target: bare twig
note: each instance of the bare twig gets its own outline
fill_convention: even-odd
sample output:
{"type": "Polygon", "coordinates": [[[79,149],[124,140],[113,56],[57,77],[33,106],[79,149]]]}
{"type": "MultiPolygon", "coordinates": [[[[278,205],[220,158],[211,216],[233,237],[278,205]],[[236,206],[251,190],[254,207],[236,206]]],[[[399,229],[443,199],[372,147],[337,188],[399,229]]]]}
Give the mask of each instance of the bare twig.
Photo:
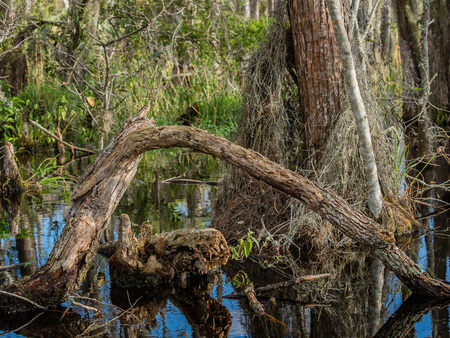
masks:
{"type": "Polygon", "coordinates": [[[380,0],[377,0],[369,16],[369,17],[366,28],[361,36],[360,44],[361,43],[363,43],[368,33],[372,23],[373,18],[378,7],[380,2],[380,0]]]}
{"type": "Polygon", "coordinates": [[[98,309],[87,305],[85,305],[74,300],[73,301],[73,297],[72,296],[71,302],[74,306],[75,305],[79,306],[88,310],[91,310],[99,313],[102,312],[98,309]]]}
{"type": "MultiPolygon", "coordinates": [[[[122,316],[130,311],[137,303],[142,297],[139,297],[128,309],[124,311],[119,315],[115,317],[101,325],[97,326],[96,329],[106,326],[113,321],[116,320],[122,316]]],[[[92,328],[95,324],[95,322],[91,324],[84,332],[77,336],[75,337],[82,337],[90,331],[92,330],[92,328]]]]}
{"type": "MultiPolygon", "coordinates": [[[[258,288],[253,291],[256,293],[260,293],[265,291],[269,291],[278,288],[300,283],[317,279],[329,277],[331,275],[329,274],[322,274],[318,275],[314,275],[302,277],[287,281],[273,284],[263,287],[258,288]]],[[[235,292],[230,294],[223,297],[228,299],[241,298],[246,296],[246,292],[235,292]]]]}
{"type": "Polygon", "coordinates": [[[142,27],[130,33],[118,38],[114,40],[109,41],[105,43],[98,39],[96,37],[89,33],[90,36],[97,41],[104,47],[106,47],[110,45],[120,41],[143,30],[149,26],[149,22],[142,27]]]}

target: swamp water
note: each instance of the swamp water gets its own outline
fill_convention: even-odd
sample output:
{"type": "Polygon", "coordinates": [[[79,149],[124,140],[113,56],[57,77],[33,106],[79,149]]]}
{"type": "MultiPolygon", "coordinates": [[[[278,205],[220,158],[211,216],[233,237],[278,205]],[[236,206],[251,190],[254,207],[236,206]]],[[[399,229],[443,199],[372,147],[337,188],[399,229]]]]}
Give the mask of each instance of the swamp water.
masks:
{"type": "MultiPolygon", "coordinates": [[[[146,290],[117,290],[112,287],[108,269],[108,258],[98,255],[78,293],[78,302],[99,310],[99,312],[77,305],[62,304],[61,308],[53,311],[0,318],[0,335],[7,337],[63,337],[86,336],[109,337],[226,337],[226,331],[229,337],[371,337],[378,331],[377,337],[450,337],[448,304],[438,306],[413,299],[395,276],[386,271],[372,289],[369,258],[357,253],[342,254],[315,271],[301,267],[303,263],[296,262],[294,267],[277,265],[263,269],[257,264],[248,261],[229,263],[215,279],[182,289],[176,286],[146,290]],[[245,299],[227,299],[222,297],[236,290],[230,281],[239,270],[244,270],[257,287],[293,278],[292,270],[300,275],[331,272],[332,278],[281,289],[259,298],[270,316],[254,317],[245,299]]],[[[149,220],[153,227],[164,232],[187,227],[203,228],[210,225],[211,207],[217,193],[217,187],[208,185],[180,185],[160,182],[175,177],[207,181],[219,181],[225,170],[225,165],[211,157],[184,151],[167,150],[163,152],[147,153],[141,162],[137,175],[123,197],[104,235],[104,242],[117,238],[118,220],[121,213],[127,213],[135,225],[149,220]]],[[[60,194],[44,194],[41,200],[26,195],[19,207],[4,203],[0,227],[0,266],[24,262],[35,262],[23,267],[0,273],[0,283],[11,283],[22,276],[33,274],[46,260],[64,226],[64,219],[70,207],[69,190],[64,193],[59,189],[60,194]]],[[[448,215],[442,214],[426,222],[424,229],[434,230],[399,246],[435,277],[450,280],[450,236],[448,215]]],[[[87,158],[70,164],[65,170],[72,176],[79,176],[93,159],[87,158]]]]}

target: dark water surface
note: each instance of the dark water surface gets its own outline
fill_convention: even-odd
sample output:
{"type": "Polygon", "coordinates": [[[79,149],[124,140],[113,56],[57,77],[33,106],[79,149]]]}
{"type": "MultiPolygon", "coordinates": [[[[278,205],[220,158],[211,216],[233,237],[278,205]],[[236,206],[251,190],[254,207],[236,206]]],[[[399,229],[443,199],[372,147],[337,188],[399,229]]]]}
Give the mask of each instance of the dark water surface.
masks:
{"type": "MultiPolygon", "coordinates": [[[[107,258],[98,255],[78,293],[80,303],[96,308],[100,313],[73,304],[68,311],[69,302],[56,311],[0,318],[0,335],[7,337],[63,337],[86,336],[115,337],[212,337],[213,327],[223,324],[223,316],[232,319],[228,337],[371,337],[381,328],[378,337],[450,337],[448,304],[428,310],[434,305],[410,298],[408,290],[401,285],[396,277],[387,271],[370,272],[371,259],[362,254],[354,253],[335,257],[319,268],[307,269],[298,261],[294,267],[280,266],[264,269],[257,264],[248,262],[228,264],[219,275],[205,284],[184,289],[174,286],[153,290],[131,290],[127,293],[111,287],[107,258]],[[260,299],[270,317],[255,317],[244,299],[233,300],[222,298],[235,290],[229,280],[240,270],[244,270],[257,287],[293,278],[292,270],[298,275],[331,272],[332,278],[278,290],[260,299]],[[397,311],[395,319],[389,317],[397,311]],[[10,332],[24,325],[21,330],[10,332]]],[[[138,225],[149,220],[155,229],[160,228],[164,232],[189,227],[203,228],[210,225],[211,210],[218,188],[210,185],[188,185],[168,184],[160,181],[175,177],[207,181],[218,181],[225,171],[225,165],[208,156],[174,149],[146,154],[141,163],[135,179],[123,197],[104,235],[104,242],[117,239],[118,219],[121,213],[129,214],[132,222],[138,225]]],[[[19,206],[4,202],[0,222],[0,266],[24,262],[36,262],[23,267],[0,273],[0,284],[9,284],[23,276],[32,274],[44,264],[65,224],[64,219],[70,207],[70,189],[59,188],[57,194],[44,194],[40,199],[26,195],[19,206]]],[[[422,234],[399,246],[434,277],[450,280],[450,236],[448,215],[442,214],[424,222],[422,234]]],[[[65,170],[73,176],[79,176],[93,158],[72,162],[65,170]]],[[[448,172],[430,174],[430,180],[447,180],[448,172]]],[[[423,214],[431,213],[433,208],[425,207],[423,214]]]]}

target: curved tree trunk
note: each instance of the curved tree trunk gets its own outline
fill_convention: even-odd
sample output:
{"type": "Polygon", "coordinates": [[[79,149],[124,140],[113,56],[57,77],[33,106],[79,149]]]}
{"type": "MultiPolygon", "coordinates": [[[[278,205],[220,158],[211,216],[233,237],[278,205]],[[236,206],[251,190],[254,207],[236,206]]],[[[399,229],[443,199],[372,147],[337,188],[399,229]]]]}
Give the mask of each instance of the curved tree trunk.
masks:
{"type": "MultiPolygon", "coordinates": [[[[188,148],[211,155],[235,165],[248,174],[270,185],[295,198],[328,221],[348,236],[361,244],[365,249],[369,249],[415,293],[431,296],[450,297],[450,286],[439,280],[430,277],[402,251],[396,247],[393,234],[371,219],[359,212],[354,210],[342,198],[299,175],[269,160],[260,154],[248,149],[243,148],[223,138],[195,128],[184,126],[155,127],[153,122],[144,117],[149,106],[145,106],[137,117],[126,120],[117,134],[81,177],[72,195],[73,206],[62,232],[46,264],[33,276],[3,289],[26,297],[46,306],[58,304],[65,299],[68,292],[76,291],[86,275],[90,262],[95,256],[101,236],[108,223],[113,212],[133,177],[144,152],[162,148],[181,147],[188,148]]],[[[16,311],[30,306],[28,302],[3,294],[0,298],[0,311],[16,311]]]]}

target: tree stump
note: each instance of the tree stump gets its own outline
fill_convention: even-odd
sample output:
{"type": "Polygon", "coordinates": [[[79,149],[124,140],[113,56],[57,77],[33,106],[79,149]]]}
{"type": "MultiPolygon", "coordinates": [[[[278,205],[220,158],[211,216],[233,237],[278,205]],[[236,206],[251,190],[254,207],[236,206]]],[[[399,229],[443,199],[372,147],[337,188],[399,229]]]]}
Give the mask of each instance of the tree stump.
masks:
{"type": "Polygon", "coordinates": [[[141,227],[139,237],[135,237],[131,231],[131,223],[128,215],[122,213],[120,217],[119,238],[114,255],[110,259],[110,267],[111,279],[115,285],[123,287],[153,287],[161,283],[174,282],[180,282],[183,286],[187,285],[188,279],[193,275],[204,275],[223,265],[228,261],[229,253],[228,247],[222,234],[214,229],[182,229],[167,233],[153,235],[153,227],[145,222],[141,227]]]}

